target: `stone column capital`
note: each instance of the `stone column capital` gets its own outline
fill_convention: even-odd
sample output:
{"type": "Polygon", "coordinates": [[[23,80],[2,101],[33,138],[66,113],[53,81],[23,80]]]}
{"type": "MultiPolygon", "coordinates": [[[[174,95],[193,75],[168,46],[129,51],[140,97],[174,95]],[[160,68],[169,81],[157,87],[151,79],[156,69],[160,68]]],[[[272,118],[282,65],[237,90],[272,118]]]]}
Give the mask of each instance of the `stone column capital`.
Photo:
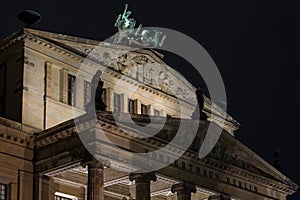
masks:
{"type": "Polygon", "coordinates": [[[156,181],[157,177],[156,179],[156,176],[154,172],[150,172],[146,173],[131,173],[129,176],[129,180],[131,181],[135,181],[136,183],[141,182],[145,182],[156,181]]]}
{"type": "Polygon", "coordinates": [[[209,200],[231,200],[231,196],[228,194],[220,194],[218,195],[211,196],[210,195],[209,200]]]}
{"type": "Polygon", "coordinates": [[[91,169],[104,169],[105,166],[108,167],[110,166],[109,161],[102,161],[102,160],[100,161],[95,158],[92,158],[82,161],[80,165],[84,168],[87,166],[91,169]]]}
{"type": "Polygon", "coordinates": [[[193,192],[194,193],[196,192],[196,188],[195,185],[189,183],[183,182],[176,184],[171,187],[171,191],[174,193],[178,192],[181,193],[189,193],[189,194],[193,192]]]}
{"type": "Polygon", "coordinates": [[[83,161],[81,164],[81,166],[85,168],[87,165],[89,169],[104,169],[104,164],[103,166],[102,162],[99,161],[94,158],[90,159],[92,160],[83,161]]]}
{"type": "Polygon", "coordinates": [[[151,172],[147,173],[131,173],[129,176],[130,181],[135,181],[136,193],[135,199],[138,200],[151,200],[150,182],[152,181],[156,181],[156,176],[154,172],[151,172]]]}

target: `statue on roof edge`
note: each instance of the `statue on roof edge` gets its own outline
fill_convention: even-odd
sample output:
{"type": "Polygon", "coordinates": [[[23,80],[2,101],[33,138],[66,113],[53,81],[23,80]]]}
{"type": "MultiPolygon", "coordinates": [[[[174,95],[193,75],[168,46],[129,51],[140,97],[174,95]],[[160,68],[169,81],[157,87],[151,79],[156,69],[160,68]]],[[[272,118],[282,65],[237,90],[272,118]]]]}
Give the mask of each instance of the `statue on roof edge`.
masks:
{"type": "Polygon", "coordinates": [[[113,43],[117,44],[126,45],[131,45],[139,47],[146,47],[150,48],[157,47],[161,47],[166,39],[166,35],[156,29],[152,30],[149,30],[144,28],[143,29],[141,24],[136,28],[135,29],[136,22],[134,18],[130,18],[130,16],[132,12],[128,10],[128,4],[125,4],[125,8],[123,13],[118,15],[117,19],[114,26],[118,28],[118,33],[114,36],[113,41],[113,43]]]}

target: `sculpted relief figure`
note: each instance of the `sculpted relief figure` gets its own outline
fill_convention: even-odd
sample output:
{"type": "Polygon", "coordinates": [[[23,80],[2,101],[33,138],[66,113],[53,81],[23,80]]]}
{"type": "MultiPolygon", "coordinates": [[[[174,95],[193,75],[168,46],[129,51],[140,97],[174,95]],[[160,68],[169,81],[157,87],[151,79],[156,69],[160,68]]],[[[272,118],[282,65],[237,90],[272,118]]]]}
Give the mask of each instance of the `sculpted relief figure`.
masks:
{"type": "Polygon", "coordinates": [[[109,65],[112,61],[111,54],[108,52],[104,52],[102,58],[103,58],[103,62],[107,65],[109,65]]]}
{"type": "Polygon", "coordinates": [[[162,85],[168,86],[169,84],[168,76],[164,71],[160,71],[159,74],[159,81],[160,81],[162,85]]]}
{"type": "MultiPolygon", "coordinates": [[[[121,54],[119,56],[112,60],[110,66],[117,71],[141,82],[146,84],[150,84],[151,86],[169,94],[173,95],[188,102],[193,103],[195,102],[195,97],[193,93],[191,88],[180,81],[181,79],[173,75],[167,69],[167,67],[165,67],[161,64],[151,60],[148,56],[144,55],[140,55],[133,52],[121,54]],[[165,68],[165,70],[161,70],[165,68]]],[[[103,54],[103,60],[106,56],[109,61],[110,57],[111,56],[103,54]]]]}
{"type": "Polygon", "coordinates": [[[148,83],[152,83],[152,72],[154,71],[151,66],[146,64],[146,66],[145,64],[143,68],[144,72],[144,81],[148,83]]]}

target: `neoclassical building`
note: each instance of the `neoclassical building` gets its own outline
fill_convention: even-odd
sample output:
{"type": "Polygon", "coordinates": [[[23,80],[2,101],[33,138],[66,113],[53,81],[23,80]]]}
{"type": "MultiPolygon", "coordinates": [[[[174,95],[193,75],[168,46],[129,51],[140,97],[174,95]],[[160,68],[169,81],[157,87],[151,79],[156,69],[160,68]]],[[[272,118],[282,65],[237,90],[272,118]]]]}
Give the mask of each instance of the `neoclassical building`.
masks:
{"type": "MultiPolygon", "coordinates": [[[[199,200],[210,199],[261,200],[272,199],[283,200],[297,190],[298,186],[276,169],[236,139],[233,134],[240,124],[206,97],[203,111],[207,116],[207,120],[196,120],[191,118],[197,105],[195,93],[196,88],[183,78],[171,67],[164,63],[162,53],[149,49],[131,50],[121,45],[105,43],[101,44],[97,41],[26,28],[24,28],[1,41],[0,48],[0,200],[115,200],[119,199],[154,200],[199,200]],[[128,161],[131,155],[125,152],[152,152],[165,146],[174,136],[179,125],[183,121],[199,124],[195,142],[174,162],[158,170],[142,173],[133,173],[129,171],[134,167],[128,161]],[[86,130],[90,133],[97,133],[94,123],[99,125],[113,144],[125,151],[119,152],[114,150],[111,145],[103,142],[94,134],[94,143],[98,143],[101,148],[97,150],[102,159],[95,159],[86,148],[78,134],[78,130],[86,130]],[[102,98],[106,106],[105,110],[90,114],[87,110],[92,94],[92,80],[98,69],[102,71],[103,90],[102,98]],[[204,159],[198,156],[199,146],[203,140],[209,124],[222,128],[221,136],[211,152],[204,159]],[[134,136],[140,131],[131,127],[131,123],[143,127],[150,123],[153,130],[165,120],[164,128],[157,134],[148,138],[139,138],[134,136]],[[91,70],[80,70],[83,62],[95,46],[100,46],[99,61],[91,59],[87,62],[91,70]],[[121,128],[115,121],[116,117],[124,124],[121,128]],[[130,88],[137,88],[133,93],[130,88]],[[226,121],[221,124],[222,118],[226,121]]],[[[145,162],[153,163],[166,161],[169,155],[152,153],[145,162]]],[[[176,148],[169,148],[170,155],[176,153],[176,148]]]]}

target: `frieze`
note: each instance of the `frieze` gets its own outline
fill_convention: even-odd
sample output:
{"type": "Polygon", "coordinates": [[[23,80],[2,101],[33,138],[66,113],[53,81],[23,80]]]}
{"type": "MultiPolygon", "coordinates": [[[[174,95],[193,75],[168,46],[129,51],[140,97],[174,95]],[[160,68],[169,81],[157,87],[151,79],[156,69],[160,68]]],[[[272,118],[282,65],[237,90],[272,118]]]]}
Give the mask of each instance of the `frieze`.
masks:
{"type": "MultiPolygon", "coordinates": [[[[146,55],[137,55],[131,52],[129,53],[122,54],[116,58],[112,59],[109,65],[109,67],[120,73],[130,77],[144,84],[148,85],[166,93],[177,97],[193,104],[196,104],[196,97],[194,93],[193,89],[191,85],[187,85],[182,81],[185,78],[175,72],[171,72],[166,64],[160,63],[154,61],[146,55]]],[[[108,65],[109,61],[107,59],[105,61],[108,65]]],[[[108,54],[107,57],[111,58],[110,54],[108,54]]],[[[101,62],[104,62],[102,59],[101,62]]]]}
{"type": "MultiPolygon", "coordinates": [[[[198,162],[194,162],[187,160],[183,159],[185,158],[180,158],[172,163],[170,166],[172,166],[178,169],[191,173],[213,180],[229,184],[232,186],[236,187],[257,193],[259,192],[257,186],[256,186],[249,182],[244,180],[239,179],[233,176],[228,175],[226,176],[218,170],[215,169],[201,164],[198,162]]],[[[149,159],[156,160],[160,162],[168,162],[169,159],[167,155],[163,154],[158,154],[154,152],[152,152],[147,155],[149,155],[149,159]]],[[[149,149],[145,149],[146,153],[151,151],[149,149]]],[[[209,160],[204,160],[207,161],[209,160]]]]}

